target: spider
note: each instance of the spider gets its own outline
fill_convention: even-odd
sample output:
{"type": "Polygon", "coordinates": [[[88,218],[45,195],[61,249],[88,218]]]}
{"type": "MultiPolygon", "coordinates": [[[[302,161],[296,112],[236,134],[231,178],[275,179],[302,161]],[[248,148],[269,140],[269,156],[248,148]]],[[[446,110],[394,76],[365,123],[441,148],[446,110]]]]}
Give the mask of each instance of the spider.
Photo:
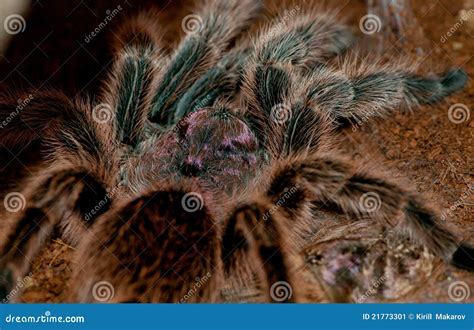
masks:
{"type": "MultiPolygon", "coordinates": [[[[468,77],[461,69],[453,69],[439,75],[421,76],[406,64],[345,60],[338,66],[330,59],[341,56],[356,40],[350,30],[331,12],[294,10],[291,17],[278,17],[250,41],[243,35],[261,10],[261,5],[253,0],[231,1],[205,0],[187,23],[187,34],[171,55],[162,49],[155,12],[148,11],[128,20],[117,32],[113,44],[115,61],[97,100],[71,99],[58,91],[36,92],[23,110],[13,117],[1,133],[0,142],[8,146],[32,141],[38,133],[47,149],[48,163],[23,186],[24,210],[9,214],[0,246],[0,272],[8,279],[0,290],[6,297],[13,285],[11,279],[25,276],[31,268],[31,261],[52,235],[59,232],[63,239],[77,248],[71,301],[92,302],[97,300],[97,283],[108,283],[114,292],[109,302],[183,302],[219,302],[219,290],[232,274],[248,268],[259,280],[260,288],[270,302],[275,284],[286,283],[297,289],[296,247],[288,237],[296,226],[309,226],[316,221],[313,208],[333,210],[355,218],[366,217],[405,232],[436,255],[462,268],[473,269],[473,249],[463,244],[438,221],[439,216],[426,205],[418,194],[346,158],[337,148],[338,135],[348,122],[384,117],[404,105],[409,107],[436,102],[464,87],[468,77]]],[[[3,95],[0,107],[0,119],[5,119],[15,110],[17,97],[3,95]]],[[[286,301],[302,301],[297,290],[286,301]]]]}

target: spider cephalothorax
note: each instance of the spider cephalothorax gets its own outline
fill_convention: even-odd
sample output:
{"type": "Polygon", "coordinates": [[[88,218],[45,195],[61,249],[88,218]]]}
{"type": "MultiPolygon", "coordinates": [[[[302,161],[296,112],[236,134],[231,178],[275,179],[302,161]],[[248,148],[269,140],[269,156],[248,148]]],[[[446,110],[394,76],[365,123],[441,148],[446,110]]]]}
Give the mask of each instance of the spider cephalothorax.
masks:
{"type": "MultiPolygon", "coordinates": [[[[355,40],[349,30],[331,12],[297,11],[291,20],[279,18],[254,38],[253,45],[241,36],[261,8],[255,0],[233,1],[205,0],[197,12],[197,28],[190,31],[173,54],[166,54],[161,46],[155,14],[144,12],[121,27],[114,43],[115,63],[96,102],[71,100],[58,92],[36,93],[25,109],[10,118],[11,123],[0,132],[0,142],[12,145],[40,138],[48,149],[49,163],[24,186],[25,209],[10,215],[0,243],[1,271],[13,278],[27,273],[38,250],[58,228],[65,240],[78,246],[72,301],[97,301],[96,285],[105,283],[115,289],[109,301],[220,301],[223,285],[236,274],[245,274],[258,278],[259,287],[268,299],[274,298],[273,286],[284,282],[294,288],[294,294],[287,297],[289,301],[303,300],[294,271],[300,263],[298,236],[319,220],[318,210],[328,210],[366,221],[373,221],[423,246],[446,261],[468,269],[473,269],[472,248],[464,245],[439,222],[436,212],[427,207],[418,194],[345,158],[336,148],[337,135],[344,123],[382,117],[399,107],[433,103],[462,88],[468,78],[459,68],[440,75],[422,76],[403,63],[390,64],[348,57],[336,64],[329,59],[341,55],[355,40]],[[96,117],[104,109],[112,115],[109,121],[96,117]]],[[[354,272],[361,263],[362,249],[332,250],[329,271],[324,277],[334,281],[347,270],[354,272]]],[[[4,96],[0,104],[0,119],[7,118],[14,111],[17,97],[4,96]]]]}
{"type": "Polygon", "coordinates": [[[136,161],[130,169],[135,174],[131,174],[131,180],[142,179],[144,186],[160,179],[165,179],[171,175],[182,177],[199,178],[202,184],[224,190],[232,190],[235,184],[241,183],[254,176],[258,165],[257,160],[260,156],[257,139],[246,123],[224,108],[204,108],[191,113],[181,119],[171,131],[152,138],[148,141],[144,142],[136,156],[136,161]],[[138,173],[133,169],[138,169],[138,173]]]}

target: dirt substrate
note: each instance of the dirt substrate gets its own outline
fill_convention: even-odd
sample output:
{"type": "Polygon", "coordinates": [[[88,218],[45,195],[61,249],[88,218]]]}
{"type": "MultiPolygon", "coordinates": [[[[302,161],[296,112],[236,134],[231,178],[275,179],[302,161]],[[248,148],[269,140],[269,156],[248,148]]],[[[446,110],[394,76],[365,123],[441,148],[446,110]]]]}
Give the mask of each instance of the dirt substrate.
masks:
{"type": "MultiPolygon", "coordinates": [[[[388,169],[395,180],[425,194],[426,199],[440,211],[447,226],[467,242],[474,244],[473,188],[474,140],[474,114],[459,124],[448,117],[448,108],[457,103],[464,104],[471,112],[474,107],[474,33],[474,11],[467,21],[460,20],[461,10],[474,9],[474,2],[444,0],[440,1],[415,1],[414,11],[426,38],[424,42],[414,42],[416,47],[422,46],[422,66],[429,69],[436,68],[462,67],[470,77],[467,88],[438,105],[417,109],[411,113],[399,111],[389,119],[378,124],[371,123],[347,129],[342,147],[355,159],[363,161],[369,159],[379,166],[388,169]],[[443,39],[455,27],[453,34],[443,39]]],[[[333,299],[344,301],[415,301],[420,302],[453,301],[449,287],[458,280],[474,289],[474,275],[444,265],[421,249],[415,248],[403,241],[388,243],[380,239],[379,228],[355,224],[339,216],[336,229],[333,216],[327,221],[321,221],[321,227],[302,252],[306,262],[303,270],[305,282],[301,289],[309,301],[326,301],[333,299]],[[335,285],[324,275],[333,251],[341,250],[345,245],[350,256],[358,256],[356,247],[371,248],[367,255],[381,253],[385,263],[382,274],[375,276],[370,264],[359,267],[364,276],[342,280],[335,285]],[[374,285],[381,277],[383,284],[374,285]]],[[[85,1],[86,7],[78,1],[57,1],[57,5],[35,5],[27,21],[29,29],[14,40],[0,68],[3,77],[8,77],[1,87],[16,88],[42,85],[65,89],[67,93],[94,92],[103,73],[104,64],[109,62],[110,55],[104,45],[114,24],[102,31],[97,40],[78,48],[78,41],[96,26],[107,9],[115,8],[122,1],[85,1]],[[39,47],[32,46],[32,39],[37,44],[46,37],[39,47]]],[[[24,283],[26,288],[21,300],[28,302],[63,302],[69,289],[74,248],[55,238],[35,260],[32,275],[24,283]]],[[[34,166],[42,164],[37,144],[20,151],[3,149],[0,153],[0,178],[4,194],[10,191],[34,166]]],[[[171,41],[189,7],[177,1],[163,6],[163,22],[171,24],[165,38],[171,41]]],[[[348,15],[354,30],[362,37],[358,25],[360,19],[366,12],[362,1],[341,1],[343,13],[348,15]]],[[[233,287],[224,291],[224,299],[234,301],[243,296],[248,300],[259,300],[251,284],[249,288],[233,287]]],[[[129,1],[133,8],[124,7],[124,16],[146,5],[146,1],[129,1]]],[[[409,36],[420,35],[418,31],[408,31],[407,43],[413,42],[409,36]]],[[[405,50],[396,49],[389,54],[403,54],[405,50]]],[[[474,300],[472,294],[466,300],[474,300]]]]}

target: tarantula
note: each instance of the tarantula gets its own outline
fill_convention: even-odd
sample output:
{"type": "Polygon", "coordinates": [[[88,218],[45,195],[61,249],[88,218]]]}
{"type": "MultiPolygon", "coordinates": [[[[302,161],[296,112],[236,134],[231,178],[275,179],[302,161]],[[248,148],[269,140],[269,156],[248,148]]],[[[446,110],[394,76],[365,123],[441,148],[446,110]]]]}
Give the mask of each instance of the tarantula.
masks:
{"type": "MultiPolygon", "coordinates": [[[[112,302],[178,302],[187,296],[186,301],[218,301],[220,288],[229,276],[243,268],[250,269],[260,280],[261,288],[271,302],[270,287],[284,280],[295,288],[295,245],[287,237],[296,226],[309,226],[316,221],[313,208],[330,209],[356,218],[365,217],[384,223],[388,228],[407,229],[411,237],[445,260],[468,269],[473,269],[473,249],[462,244],[439,223],[437,214],[425,206],[417,194],[344,158],[335,147],[338,133],[345,124],[354,120],[383,117],[399,107],[434,103],[463,88],[468,77],[461,69],[454,69],[438,76],[422,77],[406,65],[346,60],[342,66],[332,65],[331,58],[340,55],[354,43],[354,35],[332,13],[297,10],[292,18],[280,17],[260,32],[252,44],[242,36],[262,7],[254,0],[232,1],[205,0],[193,17],[195,24],[171,56],[162,49],[156,15],[149,10],[127,21],[117,33],[113,44],[116,60],[97,100],[72,100],[59,92],[36,92],[26,107],[1,131],[0,140],[5,145],[24,143],[40,137],[47,149],[48,164],[24,184],[25,208],[9,217],[0,246],[0,271],[11,278],[24,276],[30,269],[30,262],[57,229],[65,241],[78,246],[72,301],[94,301],[94,286],[104,280],[115,288],[112,302]],[[381,201],[375,211],[360,201],[369,193],[381,201]],[[195,291],[196,276],[206,278],[195,291]]],[[[0,107],[0,118],[5,119],[15,110],[17,97],[3,96],[0,107]]],[[[299,301],[301,296],[296,290],[287,301],[299,301]]],[[[11,288],[7,285],[2,290],[6,295],[11,288]]]]}

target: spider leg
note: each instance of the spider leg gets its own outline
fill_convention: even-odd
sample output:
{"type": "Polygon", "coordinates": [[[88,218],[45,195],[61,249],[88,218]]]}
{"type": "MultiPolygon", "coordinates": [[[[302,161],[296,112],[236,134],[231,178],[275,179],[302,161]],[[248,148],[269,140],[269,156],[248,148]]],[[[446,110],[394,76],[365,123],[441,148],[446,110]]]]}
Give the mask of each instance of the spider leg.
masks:
{"type": "Polygon", "coordinates": [[[52,91],[45,91],[27,96],[28,102],[21,108],[15,108],[14,96],[0,98],[0,120],[4,119],[8,124],[4,126],[0,138],[0,142],[8,147],[21,145],[37,139],[41,140],[48,150],[47,155],[51,158],[57,158],[68,163],[87,162],[102,164],[106,170],[111,170],[115,165],[113,160],[110,156],[110,151],[115,152],[115,148],[113,142],[115,138],[113,133],[109,126],[98,122],[90,111],[90,105],[83,101],[72,100],[60,92],[52,91]]]}
{"type": "Polygon", "coordinates": [[[420,105],[436,103],[453,93],[463,88],[467,81],[467,74],[462,69],[453,69],[441,75],[425,77],[409,71],[403,71],[395,66],[385,65],[375,65],[366,68],[360,67],[354,71],[351,66],[346,64],[342,70],[332,70],[326,67],[317,67],[309,78],[307,92],[310,99],[330,115],[334,120],[342,122],[354,120],[358,122],[377,117],[385,117],[391,110],[398,109],[401,105],[410,108],[420,105]]]}
{"type": "Polygon", "coordinates": [[[45,132],[49,131],[59,122],[65,122],[67,117],[75,110],[74,103],[70,101],[68,97],[60,92],[52,91],[42,91],[44,92],[23,93],[16,95],[6,93],[0,96],[0,123],[2,130],[0,137],[0,142],[8,147],[20,146],[35,140],[43,139],[45,132]]]}
{"type": "Polygon", "coordinates": [[[273,24],[268,26],[257,36],[254,54],[254,61],[258,64],[265,64],[270,65],[275,63],[287,63],[295,66],[302,67],[311,68],[315,65],[324,63],[331,57],[341,54],[354,43],[354,37],[349,28],[345,25],[340,23],[341,21],[335,12],[326,11],[325,13],[315,11],[300,14],[290,20],[283,18],[277,18],[273,20],[273,24]]]}
{"type": "Polygon", "coordinates": [[[288,258],[289,254],[288,247],[284,244],[282,232],[284,227],[279,224],[278,214],[273,214],[270,207],[266,207],[261,204],[255,203],[242,206],[233,212],[232,216],[228,220],[225,226],[224,234],[222,244],[222,255],[227,275],[241,267],[244,262],[249,263],[252,270],[257,271],[268,301],[287,302],[296,302],[296,296],[291,292],[295,286],[290,273],[290,264],[288,258]],[[279,297],[276,291],[280,285],[285,286],[288,291],[286,297],[279,297]]]}
{"type": "MultiPolygon", "coordinates": [[[[0,242],[0,273],[10,274],[11,278],[23,278],[29,271],[34,258],[56,229],[60,230],[64,239],[72,244],[76,244],[100,214],[104,213],[110,206],[110,199],[104,187],[103,179],[92,174],[83,168],[70,166],[51,169],[33,180],[25,191],[12,197],[5,197],[6,212],[15,212],[10,219],[8,218],[2,229],[3,238],[0,242]]],[[[7,282],[5,288],[1,288],[0,292],[8,294],[11,288],[7,282]]]]}
{"type": "Polygon", "coordinates": [[[272,111],[275,111],[275,107],[284,108],[293,94],[298,88],[298,84],[292,78],[304,70],[320,65],[326,61],[328,57],[339,54],[349,47],[353,41],[352,35],[347,27],[334,22],[334,14],[325,15],[314,15],[310,14],[297,16],[284,23],[278,20],[274,25],[269,27],[257,38],[257,42],[244,71],[242,91],[248,107],[247,118],[260,141],[265,141],[269,129],[268,124],[272,118],[272,111]]]}
{"type": "Polygon", "coordinates": [[[141,13],[124,23],[120,30],[115,34],[114,49],[117,55],[111,72],[105,81],[99,103],[95,109],[99,111],[110,112],[105,114],[114,117],[114,124],[118,137],[121,142],[134,148],[144,139],[146,121],[148,112],[151,106],[153,95],[161,69],[166,63],[166,57],[160,45],[159,29],[157,25],[158,15],[154,11],[141,13]]]}
{"type": "Polygon", "coordinates": [[[209,69],[215,66],[241,32],[246,29],[254,17],[260,12],[260,1],[247,0],[235,2],[229,1],[207,0],[200,5],[197,13],[186,17],[183,21],[183,28],[187,34],[172,59],[167,66],[160,80],[153,99],[152,108],[149,117],[151,121],[163,125],[169,125],[173,123],[178,102],[176,102],[190,86],[209,69]]]}
{"type": "Polygon", "coordinates": [[[78,265],[75,276],[74,301],[92,302],[96,300],[94,289],[96,283],[107,281],[114,289],[114,297],[110,297],[110,301],[119,302],[186,302],[214,301],[218,291],[217,285],[222,278],[218,232],[211,209],[215,209],[205,194],[200,192],[193,184],[175,184],[163,184],[131,201],[126,201],[104,215],[103,221],[98,222],[91,233],[82,241],[78,249],[81,253],[77,257],[78,265]]]}
{"type": "MultiPolygon", "coordinates": [[[[118,152],[113,143],[114,135],[109,126],[100,123],[94,120],[94,114],[90,112],[90,105],[84,102],[71,100],[64,95],[57,92],[45,92],[34,96],[28,106],[21,111],[11,124],[20,132],[22,128],[31,129],[40,135],[45,146],[48,150],[47,155],[52,163],[60,163],[61,167],[46,167],[40,170],[39,174],[30,178],[21,194],[15,194],[12,202],[24,204],[24,210],[17,210],[9,220],[2,232],[6,237],[0,241],[0,267],[16,276],[23,276],[30,267],[30,262],[57,227],[65,239],[76,244],[88,224],[109,207],[110,200],[104,188],[115,186],[115,179],[118,166],[114,160],[119,159],[118,152]],[[99,210],[94,210],[98,204],[99,210]]],[[[4,202],[8,205],[8,194],[4,202]]]]}
{"type": "Polygon", "coordinates": [[[177,122],[191,112],[196,111],[205,107],[211,107],[220,96],[229,95],[236,95],[241,81],[241,70],[248,53],[244,50],[236,50],[227,53],[217,65],[211,68],[198,79],[183,95],[179,101],[174,116],[174,121],[177,122]]]}
{"type": "Polygon", "coordinates": [[[371,175],[350,165],[346,162],[333,157],[317,155],[302,159],[288,159],[279,165],[273,176],[271,191],[276,196],[280,195],[283,187],[298,185],[304,192],[305,196],[315,204],[332,209],[338,209],[347,214],[370,217],[387,224],[388,228],[395,228],[412,233],[411,237],[423,244],[431,251],[445,260],[452,261],[458,266],[472,270],[474,258],[471,247],[460,244],[454,235],[445,229],[434,212],[425,206],[416,194],[397,185],[384,178],[371,175]]]}

